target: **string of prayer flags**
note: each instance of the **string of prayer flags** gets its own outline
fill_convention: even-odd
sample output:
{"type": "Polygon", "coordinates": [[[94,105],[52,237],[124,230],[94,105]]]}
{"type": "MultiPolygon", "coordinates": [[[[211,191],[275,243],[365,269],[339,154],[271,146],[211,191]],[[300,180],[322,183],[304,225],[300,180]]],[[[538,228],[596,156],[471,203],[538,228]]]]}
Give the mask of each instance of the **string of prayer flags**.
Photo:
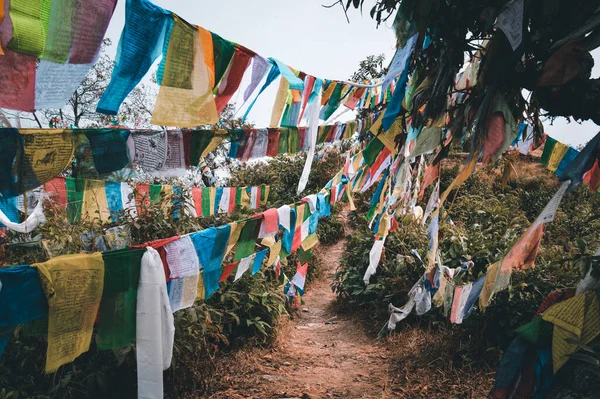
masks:
{"type": "MultiPolygon", "coordinates": [[[[181,204],[181,199],[184,194],[183,188],[179,186],[139,183],[134,185],[124,182],[111,182],[100,180],[79,179],[58,177],[44,185],[44,190],[57,206],[66,209],[69,221],[73,223],[86,218],[97,218],[103,222],[111,221],[115,222],[119,221],[123,212],[143,213],[149,204],[160,202],[163,197],[168,200],[176,207],[181,204]]],[[[268,201],[269,186],[253,187],[191,187],[191,196],[194,203],[186,208],[194,217],[206,217],[219,213],[233,212],[239,207],[244,205],[252,209],[257,209],[268,201]]]]}
{"type": "MultiPolygon", "coordinates": [[[[563,182],[553,197],[532,224],[508,252],[506,256],[488,267],[484,274],[471,283],[465,284],[455,284],[453,280],[468,270],[468,266],[464,265],[456,269],[450,269],[444,265],[436,268],[431,276],[426,272],[413,288],[420,287],[434,295],[432,301],[436,307],[444,306],[444,314],[450,313],[450,322],[459,324],[471,314],[475,303],[479,301],[480,310],[488,307],[494,294],[508,287],[513,270],[520,270],[533,267],[542,236],[544,225],[553,221],[559,205],[570,184],[569,180],[563,182]],[[423,281],[429,281],[428,288],[423,285],[423,281]]],[[[409,295],[409,301],[401,310],[390,305],[391,313],[387,328],[394,329],[397,322],[405,318],[416,305],[414,296],[409,295]]],[[[370,263],[365,278],[375,272],[370,263]]],[[[364,281],[368,284],[368,278],[364,281]]],[[[439,216],[435,215],[434,220],[439,216]]]]}
{"type": "Polygon", "coordinates": [[[563,143],[559,142],[551,137],[547,137],[540,162],[544,165],[551,171],[555,173],[560,177],[566,168],[575,158],[580,153],[577,150],[563,143]]]}

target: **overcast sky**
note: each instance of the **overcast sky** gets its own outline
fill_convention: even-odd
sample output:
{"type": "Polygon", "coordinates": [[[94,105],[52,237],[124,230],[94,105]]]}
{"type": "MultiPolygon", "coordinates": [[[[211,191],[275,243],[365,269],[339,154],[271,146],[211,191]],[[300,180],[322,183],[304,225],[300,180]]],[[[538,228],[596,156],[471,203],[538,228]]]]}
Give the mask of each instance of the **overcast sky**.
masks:
{"type": "MultiPolygon", "coordinates": [[[[376,23],[366,13],[363,17],[357,10],[349,13],[349,25],[340,6],[329,9],[322,7],[323,4],[331,4],[334,0],[225,0],[212,1],[184,0],[155,0],[154,3],[171,10],[190,22],[208,29],[231,41],[239,43],[266,57],[274,57],[293,67],[322,78],[345,80],[357,69],[360,61],[369,55],[384,53],[389,61],[394,53],[395,38],[390,26],[376,27],[376,23]]],[[[546,132],[556,139],[574,146],[588,141],[600,129],[592,122],[586,122],[581,125],[574,122],[569,123],[563,118],[558,118],[552,127],[546,122],[546,132]]],[[[269,89],[262,95],[249,116],[249,120],[255,122],[257,127],[267,127],[278,84],[273,83],[269,89]]],[[[113,52],[116,47],[124,22],[125,1],[120,0],[106,35],[114,41],[113,52]]],[[[243,114],[242,99],[235,94],[233,99],[243,114]]],[[[600,76],[600,65],[596,65],[593,72],[594,77],[600,76]]],[[[339,119],[346,120],[352,116],[348,112],[339,119]]]]}

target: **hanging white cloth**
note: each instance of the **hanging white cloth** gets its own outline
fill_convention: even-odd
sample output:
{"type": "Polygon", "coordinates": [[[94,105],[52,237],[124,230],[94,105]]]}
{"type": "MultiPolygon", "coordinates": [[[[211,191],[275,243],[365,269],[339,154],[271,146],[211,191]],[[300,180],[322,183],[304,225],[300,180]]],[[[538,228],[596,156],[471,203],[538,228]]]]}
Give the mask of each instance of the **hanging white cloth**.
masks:
{"type": "Polygon", "coordinates": [[[322,93],[319,89],[317,96],[310,109],[309,120],[307,131],[307,134],[309,142],[309,149],[303,171],[298,184],[297,195],[303,192],[307,184],[311,169],[312,164],[314,157],[317,139],[319,123],[319,106],[321,103],[322,93]]]}
{"type": "Polygon", "coordinates": [[[375,241],[369,255],[369,265],[366,271],[363,279],[366,285],[368,285],[371,276],[376,273],[377,268],[381,258],[382,252],[384,247],[385,237],[383,239],[375,241]]]}
{"type": "Polygon", "coordinates": [[[21,233],[29,233],[35,229],[46,221],[43,211],[43,201],[40,199],[32,213],[28,217],[24,222],[20,223],[13,223],[0,209],[0,224],[4,225],[9,229],[16,232],[21,233]]]}
{"type": "Polygon", "coordinates": [[[136,321],[136,349],[138,384],[138,399],[158,399],[163,398],[163,371],[169,368],[171,364],[175,330],[173,317],[166,286],[166,282],[163,265],[159,253],[154,249],[148,246],[141,260],[140,275],[137,296],[136,321]]]}

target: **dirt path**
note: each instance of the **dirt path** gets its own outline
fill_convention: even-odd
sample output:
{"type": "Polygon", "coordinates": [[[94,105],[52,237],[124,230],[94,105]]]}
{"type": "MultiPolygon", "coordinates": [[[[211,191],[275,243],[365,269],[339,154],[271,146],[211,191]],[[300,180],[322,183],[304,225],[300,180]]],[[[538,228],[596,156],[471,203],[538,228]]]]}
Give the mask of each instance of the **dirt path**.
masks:
{"type": "Polygon", "coordinates": [[[261,350],[244,355],[245,359],[238,359],[240,363],[245,363],[244,375],[233,376],[229,390],[210,396],[214,398],[383,398],[387,397],[389,360],[387,351],[383,344],[366,335],[362,326],[357,325],[355,321],[338,316],[333,312],[332,307],[335,297],[330,288],[330,276],[335,270],[342,255],[344,242],[340,242],[336,245],[323,249],[326,273],[322,279],[311,285],[304,298],[306,305],[301,307],[296,317],[283,327],[277,344],[271,349],[261,350]],[[251,362],[252,366],[247,368],[247,362],[251,362]]]}

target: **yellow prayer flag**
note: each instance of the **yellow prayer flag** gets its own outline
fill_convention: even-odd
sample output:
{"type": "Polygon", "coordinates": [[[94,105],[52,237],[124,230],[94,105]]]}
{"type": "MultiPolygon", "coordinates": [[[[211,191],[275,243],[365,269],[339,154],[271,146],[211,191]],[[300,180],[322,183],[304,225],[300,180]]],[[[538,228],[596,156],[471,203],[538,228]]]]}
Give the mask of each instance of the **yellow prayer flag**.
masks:
{"type": "Polygon", "coordinates": [[[440,203],[439,207],[436,211],[436,214],[443,205],[452,190],[459,187],[463,183],[466,181],[473,171],[475,167],[477,155],[474,155],[471,161],[456,177],[444,192],[440,198],[440,203]]]}
{"type": "Polygon", "coordinates": [[[276,128],[279,126],[281,119],[286,103],[288,99],[289,87],[289,83],[286,79],[282,77],[280,81],[279,87],[272,112],[269,128],[276,128]]]}
{"type": "Polygon", "coordinates": [[[219,144],[223,141],[224,137],[220,135],[215,135],[211,140],[208,145],[204,150],[201,155],[202,158],[206,158],[209,154],[215,150],[219,144]]]}
{"type": "MultiPolygon", "coordinates": [[[[276,261],[280,254],[281,249],[282,245],[282,241],[280,240],[276,242],[269,246],[269,257],[266,266],[269,267],[273,265],[276,261]]],[[[263,243],[265,242],[263,239],[263,243]]]]}
{"type": "Polygon", "coordinates": [[[570,338],[587,344],[600,334],[600,305],[596,293],[593,291],[581,294],[554,305],[545,311],[542,315],[543,320],[550,322],[554,325],[552,341],[552,348],[553,368],[555,374],[569,359],[569,355],[577,352],[578,346],[567,342],[566,339],[570,338]]]}
{"type": "Polygon", "coordinates": [[[498,275],[501,266],[502,260],[500,260],[495,263],[487,268],[486,274],[483,287],[479,299],[479,303],[482,310],[486,308],[489,304],[494,293],[494,289],[495,285],[498,275]]]}
{"type": "Polygon", "coordinates": [[[338,84],[338,82],[332,81],[324,92],[322,96],[322,98],[321,105],[325,105],[328,101],[333,93],[335,89],[338,84]]]}
{"type": "Polygon", "coordinates": [[[555,172],[558,167],[564,156],[568,150],[569,146],[565,144],[561,143],[557,141],[554,147],[551,155],[549,159],[547,167],[550,171],[555,172]]]}
{"type": "Polygon", "coordinates": [[[247,221],[244,221],[240,222],[235,222],[229,223],[230,229],[229,241],[227,245],[227,248],[225,254],[224,258],[225,257],[229,254],[239,239],[241,231],[245,225],[247,221]]]}
{"type": "Polygon", "coordinates": [[[205,285],[204,287],[203,273],[199,273],[197,286],[197,290],[196,301],[202,300],[203,301],[205,300],[206,296],[205,285]]]}
{"type": "Polygon", "coordinates": [[[251,208],[251,202],[250,195],[246,189],[246,187],[245,187],[241,189],[241,206],[248,208],[251,208]]]}
{"type": "Polygon", "coordinates": [[[102,295],[104,282],[104,263],[101,253],[59,256],[43,263],[33,264],[38,270],[42,286],[48,299],[49,310],[48,331],[48,342],[46,366],[46,373],[56,371],[60,366],[71,362],[81,354],[89,350],[93,327],[99,307],[102,295]]]}
{"type": "Polygon", "coordinates": [[[444,303],[444,296],[446,288],[446,287],[448,283],[446,279],[442,274],[439,279],[440,283],[438,290],[437,290],[432,299],[432,304],[436,307],[441,307],[444,303]]]}
{"type": "Polygon", "coordinates": [[[318,235],[315,233],[308,235],[301,245],[304,251],[307,251],[311,249],[319,243],[318,235]]]}
{"type": "Polygon", "coordinates": [[[171,38],[167,51],[164,76],[177,76],[183,79],[186,75],[189,57],[193,57],[192,68],[189,78],[178,87],[167,86],[164,81],[160,88],[155,105],[152,119],[152,123],[157,125],[168,126],[190,127],[208,124],[215,124],[219,120],[211,84],[214,79],[214,75],[205,62],[204,48],[209,46],[207,42],[203,43],[200,31],[183,21],[175,15],[171,38]]]}
{"type": "Polygon", "coordinates": [[[85,187],[83,195],[82,210],[82,216],[86,216],[92,220],[99,218],[99,220],[103,222],[110,221],[111,219],[110,211],[108,205],[105,188],[105,184],[103,180],[85,180],[85,187]]]}
{"type": "Polygon", "coordinates": [[[209,214],[211,215],[215,214],[215,210],[216,192],[216,187],[210,187],[209,190],[209,198],[210,210],[209,214]]]}

